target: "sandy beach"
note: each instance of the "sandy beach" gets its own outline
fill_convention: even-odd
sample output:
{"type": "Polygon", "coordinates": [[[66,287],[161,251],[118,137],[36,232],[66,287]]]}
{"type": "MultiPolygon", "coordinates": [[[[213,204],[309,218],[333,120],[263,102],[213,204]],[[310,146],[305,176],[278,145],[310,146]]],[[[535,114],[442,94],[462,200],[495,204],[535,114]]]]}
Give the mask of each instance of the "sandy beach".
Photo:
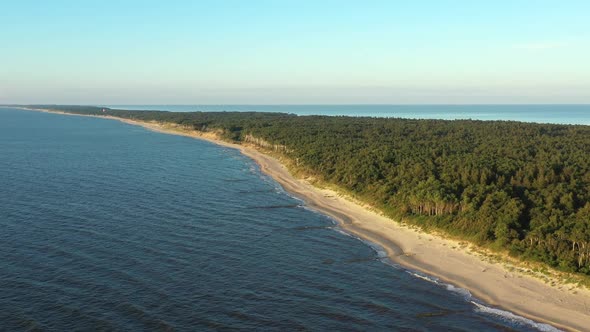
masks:
{"type": "MultiPolygon", "coordinates": [[[[508,267],[500,262],[495,262],[485,258],[462,243],[419,231],[390,219],[334,191],[315,187],[303,179],[299,179],[291,175],[288,170],[279,160],[258,150],[253,146],[234,144],[219,140],[214,134],[204,134],[169,125],[142,122],[107,116],[95,116],[120,121],[163,133],[186,136],[207,140],[216,144],[237,149],[258,163],[262,171],[277,181],[289,192],[305,201],[307,206],[337,220],[342,229],[363,239],[379,245],[386,251],[390,260],[404,267],[439,279],[441,285],[445,286],[442,282],[468,290],[475,298],[483,301],[488,305],[566,330],[581,331],[590,331],[590,291],[577,287],[557,283],[552,285],[530,275],[508,267]]],[[[50,112],[55,114],[77,115],[60,112],[50,112]]],[[[477,310],[490,310],[486,306],[477,310]]],[[[48,112],[47,110],[34,110],[48,112]]]]}

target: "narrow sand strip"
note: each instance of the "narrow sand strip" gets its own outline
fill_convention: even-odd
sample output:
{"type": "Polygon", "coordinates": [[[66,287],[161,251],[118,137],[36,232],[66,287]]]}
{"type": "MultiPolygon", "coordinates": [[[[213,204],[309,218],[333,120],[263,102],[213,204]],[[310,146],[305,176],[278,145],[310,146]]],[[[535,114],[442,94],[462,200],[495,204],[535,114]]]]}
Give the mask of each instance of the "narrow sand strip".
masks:
{"type": "MultiPolygon", "coordinates": [[[[157,132],[203,139],[222,146],[238,149],[242,153],[258,163],[261,170],[281,184],[287,191],[304,200],[309,207],[337,220],[344,230],[383,247],[392,261],[406,267],[438,278],[442,281],[468,290],[477,298],[484,301],[488,304],[540,322],[544,322],[565,330],[590,331],[590,291],[583,289],[572,289],[566,285],[549,285],[536,278],[506,269],[502,264],[485,261],[470,251],[461,247],[457,241],[449,240],[404,226],[330,190],[317,188],[303,180],[293,177],[282,163],[276,159],[249,146],[234,144],[219,140],[215,136],[154,123],[136,121],[108,116],[91,116],[116,120],[133,125],[138,125],[157,132]]],[[[38,111],[71,115],[78,115],[55,111],[37,110],[38,111]]]]}

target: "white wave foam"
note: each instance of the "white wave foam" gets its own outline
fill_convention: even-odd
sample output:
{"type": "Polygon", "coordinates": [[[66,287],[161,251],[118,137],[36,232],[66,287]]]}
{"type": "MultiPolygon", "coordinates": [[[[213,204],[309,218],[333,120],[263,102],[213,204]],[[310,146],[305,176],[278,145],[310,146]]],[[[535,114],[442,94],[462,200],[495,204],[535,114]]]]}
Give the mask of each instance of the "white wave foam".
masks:
{"type": "MultiPolygon", "coordinates": [[[[511,312],[485,306],[472,300],[472,294],[466,289],[454,286],[454,285],[442,282],[438,278],[426,275],[410,270],[405,271],[413,276],[437,285],[445,287],[449,291],[461,295],[465,300],[470,302],[476,306],[476,311],[481,313],[493,315],[510,322],[514,324],[518,324],[530,326],[543,332],[559,332],[560,330],[550,325],[536,322],[527,318],[511,313],[511,312]]],[[[348,232],[339,227],[333,227],[334,230],[342,234],[356,239],[366,244],[376,251],[381,261],[395,268],[400,268],[400,266],[388,260],[382,258],[387,258],[387,253],[381,246],[363,239],[348,232]]]]}
{"type": "Polygon", "coordinates": [[[560,330],[548,324],[540,323],[536,322],[532,320],[515,314],[508,311],[503,310],[485,306],[474,301],[469,301],[476,307],[475,311],[487,314],[496,316],[502,319],[516,324],[527,325],[544,332],[558,332],[562,330],[560,330]]]}
{"type": "Polygon", "coordinates": [[[364,242],[369,246],[376,252],[378,259],[382,260],[388,257],[387,253],[384,248],[379,245],[375,244],[374,243],[362,240],[364,242]]]}
{"type": "Polygon", "coordinates": [[[471,299],[472,297],[471,293],[466,289],[458,287],[454,287],[456,286],[450,284],[446,284],[446,289],[452,292],[453,292],[457,293],[461,295],[467,300],[471,299]]]}
{"type": "Polygon", "coordinates": [[[466,289],[454,286],[454,285],[442,282],[437,278],[430,276],[422,274],[409,270],[405,271],[415,277],[416,277],[435,284],[446,288],[446,290],[456,293],[462,296],[466,300],[470,300],[472,297],[471,293],[466,289]]]}
{"type": "MultiPolygon", "coordinates": [[[[288,197],[297,201],[300,202],[301,205],[305,205],[305,201],[284,189],[280,184],[271,179],[269,182],[273,185],[275,193],[282,195],[288,196],[288,197]]],[[[314,210],[308,209],[312,211],[314,210]]]]}
{"type": "MultiPolygon", "coordinates": [[[[330,220],[333,225],[337,225],[339,224],[337,220],[332,217],[317,210],[306,205],[304,200],[301,199],[293,196],[289,196],[292,198],[301,202],[301,208],[320,216],[323,218],[326,218],[330,220]]],[[[347,233],[346,233],[346,235],[351,235],[347,233]]],[[[344,235],[344,233],[346,232],[342,231],[344,235]]]]}
{"type": "Polygon", "coordinates": [[[339,233],[348,237],[353,237],[351,238],[359,239],[353,235],[350,233],[349,233],[338,227],[334,227],[333,229],[339,233]]]}
{"type": "MultiPolygon", "coordinates": [[[[426,275],[410,270],[405,271],[413,276],[437,285],[445,287],[448,291],[461,295],[465,300],[470,302],[476,306],[476,311],[481,313],[493,315],[510,322],[514,324],[526,325],[543,332],[560,332],[560,330],[548,324],[540,323],[534,321],[507,311],[485,306],[474,301],[471,293],[466,289],[454,286],[454,285],[442,282],[438,278],[426,275]]],[[[339,227],[333,227],[334,230],[342,234],[356,239],[366,244],[376,251],[381,261],[395,268],[401,268],[400,266],[387,259],[387,253],[381,246],[361,238],[346,231],[339,227]]]]}
{"type": "Polygon", "coordinates": [[[396,269],[397,270],[403,270],[403,266],[402,268],[399,264],[393,262],[392,260],[388,259],[382,259],[381,262],[391,267],[396,269]]]}
{"type": "Polygon", "coordinates": [[[377,259],[384,261],[388,257],[387,253],[383,247],[379,245],[361,238],[351,233],[350,233],[339,227],[335,227],[331,228],[342,234],[355,239],[362,242],[368,246],[375,251],[377,255],[377,259]]]}
{"type": "Polygon", "coordinates": [[[470,292],[466,289],[442,282],[437,278],[421,274],[413,271],[407,270],[406,272],[416,277],[437,285],[446,287],[445,288],[449,291],[460,294],[463,298],[471,303],[476,307],[474,311],[486,314],[493,315],[511,323],[514,324],[526,325],[534,328],[540,331],[547,332],[556,332],[562,331],[548,324],[539,323],[527,318],[515,314],[511,312],[486,306],[474,301],[470,292]]]}
{"type": "Polygon", "coordinates": [[[440,285],[440,283],[437,278],[432,277],[424,275],[408,270],[406,272],[416,277],[424,280],[435,284],[440,285]]]}

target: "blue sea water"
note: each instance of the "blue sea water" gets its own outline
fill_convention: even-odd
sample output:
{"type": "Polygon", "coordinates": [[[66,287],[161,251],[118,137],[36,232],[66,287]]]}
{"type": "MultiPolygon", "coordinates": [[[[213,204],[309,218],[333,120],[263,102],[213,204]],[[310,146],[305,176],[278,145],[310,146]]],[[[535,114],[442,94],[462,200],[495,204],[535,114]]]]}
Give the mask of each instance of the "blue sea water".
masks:
{"type": "Polygon", "coordinates": [[[202,111],[249,111],[293,113],[299,115],[359,116],[380,117],[414,118],[419,119],[439,119],[452,120],[459,119],[516,121],[542,123],[575,124],[590,125],[590,104],[584,105],[103,105],[108,107],[133,110],[164,110],[181,112],[202,111]]]}
{"type": "Polygon", "coordinates": [[[388,263],[379,249],[341,232],[329,218],[306,209],[299,200],[291,197],[274,181],[261,173],[256,164],[235,150],[184,137],[162,134],[111,120],[50,114],[0,108],[0,314],[0,330],[11,331],[137,330],[160,331],[252,330],[369,331],[387,330],[406,331],[511,331],[553,330],[550,326],[536,323],[487,306],[473,298],[466,291],[388,263]]]}

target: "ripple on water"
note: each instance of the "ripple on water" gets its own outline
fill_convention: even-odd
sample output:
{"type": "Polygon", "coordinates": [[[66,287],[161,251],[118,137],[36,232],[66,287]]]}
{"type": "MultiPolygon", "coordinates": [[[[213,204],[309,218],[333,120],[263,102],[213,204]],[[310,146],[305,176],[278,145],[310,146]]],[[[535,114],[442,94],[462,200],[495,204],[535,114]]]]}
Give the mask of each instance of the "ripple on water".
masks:
{"type": "Polygon", "coordinates": [[[308,209],[260,171],[257,165],[237,151],[186,138],[159,134],[113,121],[8,110],[2,109],[0,115],[0,163],[5,176],[0,176],[0,267],[0,320],[2,328],[13,331],[38,330],[206,330],[211,329],[290,330],[442,330],[488,331],[514,329],[523,331],[547,328],[486,306],[456,289],[421,274],[411,275],[397,265],[389,265],[381,248],[341,232],[331,219],[308,209]]]}

